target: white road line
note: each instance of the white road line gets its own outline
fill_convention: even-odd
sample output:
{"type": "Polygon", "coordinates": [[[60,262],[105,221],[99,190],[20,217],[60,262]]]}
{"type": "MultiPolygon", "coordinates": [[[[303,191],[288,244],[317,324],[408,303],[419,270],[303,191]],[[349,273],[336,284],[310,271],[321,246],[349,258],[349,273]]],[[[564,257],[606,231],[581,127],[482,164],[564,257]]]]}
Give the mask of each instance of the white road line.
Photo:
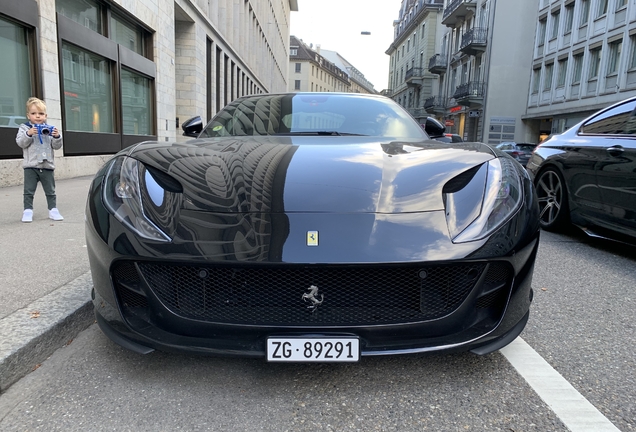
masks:
{"type": "Polygon", "coordinates": [[[588,401],[561,375],[553,368],[530,346],[522,338],[518,337],[512,343],[500,350],[505,357],[543,400],[555,413],[569,430],[573,432],[620,432],[620,430],[604,416],[588,401]]]}

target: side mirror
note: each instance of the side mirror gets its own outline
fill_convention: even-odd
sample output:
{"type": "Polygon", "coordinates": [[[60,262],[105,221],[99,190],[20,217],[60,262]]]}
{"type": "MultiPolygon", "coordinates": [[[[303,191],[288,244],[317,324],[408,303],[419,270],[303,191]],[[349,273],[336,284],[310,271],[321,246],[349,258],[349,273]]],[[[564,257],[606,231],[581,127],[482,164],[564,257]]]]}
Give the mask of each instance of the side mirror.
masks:
{"type": "Polygon", "coordinates": [[[443,137],[447,128],[443,124],[435,119],[431,117],[427,117],[424,126],[425,131],[429,136],[431,138],[436,138],[443,137]]]}
{"type": "Polygon", "coordinates": [[[183,122],[182,125],[183,135],[197,138],[203,129],[203,122],[201,116],[197,116],[189,119],[183,122]]]}

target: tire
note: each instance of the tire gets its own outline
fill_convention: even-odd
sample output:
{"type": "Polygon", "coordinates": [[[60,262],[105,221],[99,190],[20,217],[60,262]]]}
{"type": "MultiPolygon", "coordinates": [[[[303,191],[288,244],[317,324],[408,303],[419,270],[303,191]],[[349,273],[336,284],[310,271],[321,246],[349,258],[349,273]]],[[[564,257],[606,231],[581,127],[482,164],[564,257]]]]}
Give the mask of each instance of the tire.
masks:
{"type": "Polygon", "coordinates": [[[567,189],[562,174],[554,168],[550,167],[540,172],[535,183],[539,206],[539,223],[541,227],[546,230],[552,231],[562,227],[570,222],[567,189]]]}

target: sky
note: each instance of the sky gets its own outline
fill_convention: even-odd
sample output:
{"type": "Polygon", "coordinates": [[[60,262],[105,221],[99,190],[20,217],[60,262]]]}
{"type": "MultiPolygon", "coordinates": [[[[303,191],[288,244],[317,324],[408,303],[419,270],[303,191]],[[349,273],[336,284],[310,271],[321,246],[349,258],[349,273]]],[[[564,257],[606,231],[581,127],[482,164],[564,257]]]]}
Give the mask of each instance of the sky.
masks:
{"type": "Polygon", "coordinates": [[[298,0],[298,12],[291,11],[290,34],[301,39],[307,44],[320,45],[321,49],[336,51],[364,75],[374,86],[375,90],[380,91],[388,87],[389,56],[385,54],[393,40],[393,21],[399,18],[401,0],[298,0]],[[361,35],[362,31],[372,33],[369,35],[361,35]]]}

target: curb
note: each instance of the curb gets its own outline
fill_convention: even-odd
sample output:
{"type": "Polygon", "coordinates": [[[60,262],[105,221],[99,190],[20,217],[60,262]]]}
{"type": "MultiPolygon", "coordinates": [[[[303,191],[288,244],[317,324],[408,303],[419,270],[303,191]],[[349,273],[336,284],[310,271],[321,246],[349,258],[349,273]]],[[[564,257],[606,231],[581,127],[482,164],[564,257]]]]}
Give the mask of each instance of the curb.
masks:
{"type": "Polygon", "coordinates": [[[55,351],[71,342],[79,333],[95,321],[91,299],[92,279],[89,271],[38,300],[0,320],[0,393],[4,392],[14,383],[32,371],[55,351]]]}

